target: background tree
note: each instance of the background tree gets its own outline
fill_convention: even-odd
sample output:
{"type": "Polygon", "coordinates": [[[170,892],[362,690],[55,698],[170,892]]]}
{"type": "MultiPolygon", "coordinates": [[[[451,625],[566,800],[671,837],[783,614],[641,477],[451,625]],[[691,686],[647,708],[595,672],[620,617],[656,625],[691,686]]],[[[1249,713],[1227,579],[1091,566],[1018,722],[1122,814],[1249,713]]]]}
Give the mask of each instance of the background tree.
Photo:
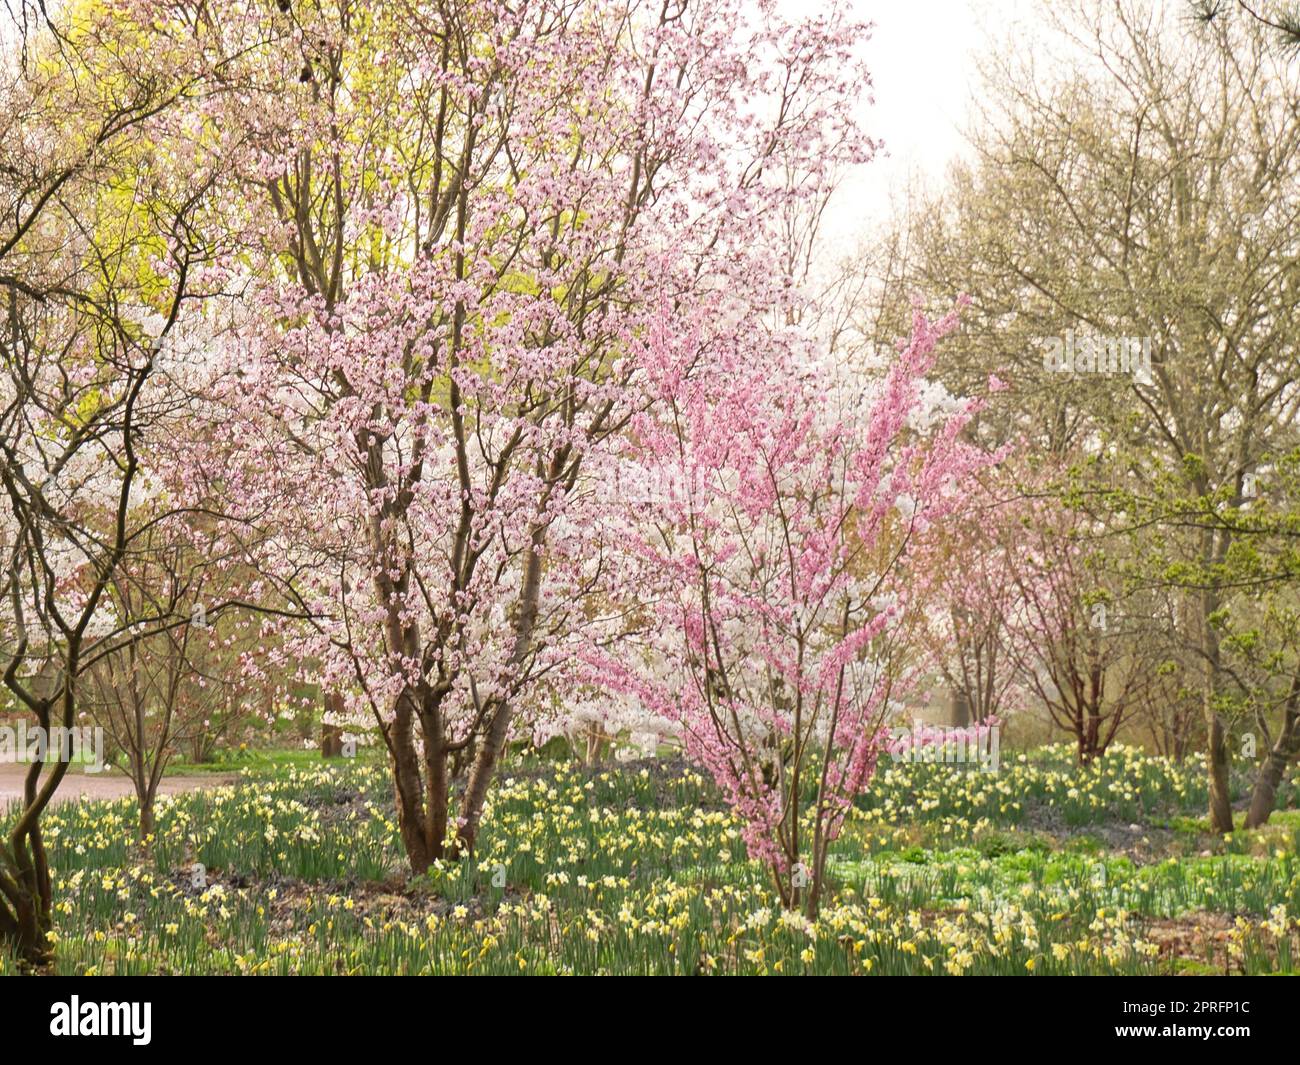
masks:
{"type": "Polygon", "coordinates": [[[1009,576],[1014,566],[1010,554],[1023,548],[1017,537],[1003,532],[1021,511],[1007,466],[993,471],[973,485],[959,515],[922,535],[915,565],[914,583],[909,593],[910,611],[921,643],[942,684],[968,719],[953,722],[959,725],[1004,719],[1021,702],[1023,692],[1014,655],[1008,645],[1014,634],[1009,630],[1018,605],[1018,590],[1009,576]]]}
{"type": "MultiPolygon", "coordinates": [[[[1300,124],[1295,71],[1278,52],[1270,32],[1250,20],[1215,21],[1193,34],[1172,10],[1124,0],[1097,10],[1091,4],[1054,9],[1050,33],[1034,62],[1008,47],[989,56],[974,163],[955,168],[948,192],[930,207],[913,248],[915,286],[940,299],[968,290],[974,309],[943,374],[954,391],[994,370],[1011,382],[1018,405],[991,409],[1037,447],[1074,460],[1099,491],[1172,492],[1165,516],[1222,492],[1235,497],[1296,416],[1295,355],[1300,124]],[[1043,365],[1051,343],[1090,335],[1150,339],[1151,373],[1058,372],[1043,365]]],[[[1218,831],[1231,829],[1224,702],[1234,685],[1224,667],[1218,618],[1226,588],[1184,583],[1205,733],[1212,822],[1218,831]]],[[[1105,516],[1109,533],[1133,538],[1151,592],[1165,590],[1181,565],[1212,573],[1232,554],[1234,534],[1226,527],[1190,528],[1146,514],[1164,529],[1157,552],[1154,526],[1132,523],[1133,512],[1117,505],[1105,516]]]]}
{"type": "MultiPolygon", "coordinates": [[[[0,90],[0,364],[0,484],[2,488],[0,670],[16,702],[43,729],[78,726],[83,677],[102,649],[170,619],[113,617],[104,614],[111,582],[142,531],[132,520],[132,501],[142,482],[141,452],[152,430],[172,412],[170,392],[153,388],[161,353],[171,340],[184,303],[200,294],[195,280],[209,252],[193,228],[211,173],[188,165],[169,124],[178,100],[194,85],[182,60],[164,48],[142,47],[143,39],[103,9],[67,17],[57,45],[48,34],[27,41],[27,63],[6,63],[0,90]],[[172,179],[185,172],[183,188],[172,179]]],[[[49,861],[39,822],[69,766],[62,760],[30,764],[23,798],[0,846],[0,939],[30,966],[47,957],[52,901],[49,861]]]]}
{"type": "MultiPolygon", "coordinates": [[[[1210,620],[1224,649],[1223,669],[1227,681],[1217,694],[1217,713],[1238,727],[1245,757],[1261,757],[1246,821],[1251,828],[1268,821],[1280,783],[1297,758],[1296,718],[1291,692],[1294,674],[1296,598],[1300,564],[1296,541],[1300,448],[1262,457],[1259,473],[1244,478],[1241,493],[1226,488],[1208,496],[1192,497],[1166,488],[1147,495],[1115,492],[1104,497],[1101,504],[1131,515],[1134,522],[1154,530],[1144,547],[1154,559],[1169,560],[1164,529],[1191,530],[1202,535],[1225,535],[1232,545],[1221,559],[1167,562],[1162,572],[1170,590],[1215,588],[1222,606],[1210,620]],[[1263,736],[1263,749],[1254,741],[1263,736]]],[[[1274,436],[1280,444],[1295,440],[1294,427],[1274,436]]]]}
{"type": "Polygon", "coordinates": [[[1159,680],[1165,645],[1150,610],[1150,596],[1125,586],[1098,540],[1099,529],[1083,514],[1063,505],[1049,494],[1030,499],[1012,521],[1002,524],[1006,578],[1013,590],[1002,626],[1005,653],[1014,663],[1019,679],[1035,695],[1055,726],[1073,737],[1080,762],[1087,763],[1103,755],[1124,725],[1142,712],[1159,680]]]}
{"type": "Polygon", "coordinates": [[[145,515],[132,515],[142,530],[112,577],[105,594],[106,611],[116,617],[170,619],[176,623],[149,629],[138,639],[116,642],[112,649],[96,656],[82,695],[83,715],[105,730],[112,758],[129,776],[138,801],[140,839],[147,843],[154,832],[154,803],[166,766],[175,755],[184,751],[197,761],[207,761],[217,744],[233,740],[237,729],[255,713],[276,706],[276,684],[256,667],[263,627],[249,610],[231,611],[233,604],[249,602],[241,572],[215,529],[200,532],[174,519],[155,524],[145,515]]]}

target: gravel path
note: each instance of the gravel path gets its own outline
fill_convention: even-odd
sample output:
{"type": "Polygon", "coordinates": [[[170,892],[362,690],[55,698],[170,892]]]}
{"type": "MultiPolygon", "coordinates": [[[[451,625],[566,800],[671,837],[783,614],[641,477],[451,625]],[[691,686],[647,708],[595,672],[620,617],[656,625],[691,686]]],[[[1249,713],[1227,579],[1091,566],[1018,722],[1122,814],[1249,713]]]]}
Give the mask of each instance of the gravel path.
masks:
{"type": "MultiPolygon", "coordinates": [[[[97,798],[116,798],[135,795],[128,777],[116,771],[108,771],[98,774],[85,773],[80,766],[72,766],[64,777],[53,799],[54,804],[84,797],[97,798]]],[[[191,776],[166,776],[159,784],[159,794],[169,794],[216,788],[234,781],[238,777],[227,774],[204,774],[191,776]]],[[[27,765],[0,762],[0,807],[12,800],[21,798],[27,765]]]]}

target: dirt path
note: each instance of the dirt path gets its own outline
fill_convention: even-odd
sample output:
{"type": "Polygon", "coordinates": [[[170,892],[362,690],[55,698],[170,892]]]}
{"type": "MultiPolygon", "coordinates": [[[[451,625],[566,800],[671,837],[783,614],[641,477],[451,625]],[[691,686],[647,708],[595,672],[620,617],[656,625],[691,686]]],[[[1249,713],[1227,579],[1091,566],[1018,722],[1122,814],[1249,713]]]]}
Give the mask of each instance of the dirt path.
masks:
{"type": "MultiPolygon", "coordinates": [[[[130,780],[119,772],[87,773],[79,766],[73,766],[64,777],[54,797],[54,804],[84,797],[97,798],[117,798],[134,794],[130,780]]],[[[219,787],[237,780],[235,775],[221,774],[202,774],[204,775],[164,777],[159,786],[159,794],[172,794],[219,787]]],[[[0,807],[12,800],[21,798],[27,765],[0,762],[0,807]]]]}

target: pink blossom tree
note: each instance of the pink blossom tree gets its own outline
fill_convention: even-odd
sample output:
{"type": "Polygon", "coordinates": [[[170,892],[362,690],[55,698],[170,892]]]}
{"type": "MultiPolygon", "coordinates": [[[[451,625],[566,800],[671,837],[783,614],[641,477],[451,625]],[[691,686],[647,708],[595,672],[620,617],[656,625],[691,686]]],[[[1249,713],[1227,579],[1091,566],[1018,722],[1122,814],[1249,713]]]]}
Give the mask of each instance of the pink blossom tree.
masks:
{"type": "Polygon", "coordinates": [[[1023,702],[1026,693],[1014,651],[1007,643],[1020,635],[1012,631],[1020,595],[1010,575],[1019,541],[1015,533],[1025,509],[1005,466],[973,483],[959,514],[921,537],[908,598],[909,615],[937,679],[965,708],[971,721],[978,723],[1003,718],[1023,702]]]}
{"type": "Polygon", "coordinates": [[[815,914],[823,887],[828,851],[854,798],[866,788],[886,742],[885,718],[916,676],[899,620],[915,535],[954,513],[972,476],[990,457],[961,438],[975,405],[962,402],[929,431],[919,432],[926,374],[952,317],[933,324],[917,313],[912,335],[876,388],[846,400],[810,355],[810,343],[794,330],[735,329],[717,334],[684,331],[667,315],[639,351],[639,364],[654,405],[635,419],[632,433],[641,460],[674,488],[640,521],[628,567],[638,572],[641,599],[653,613],[644,642],[617,655],[591,655],[592,671],[665,717],[677,720],[687,755],[706,767],[741,820],[750,854],[769,865],[783,904],[815,914]]]}

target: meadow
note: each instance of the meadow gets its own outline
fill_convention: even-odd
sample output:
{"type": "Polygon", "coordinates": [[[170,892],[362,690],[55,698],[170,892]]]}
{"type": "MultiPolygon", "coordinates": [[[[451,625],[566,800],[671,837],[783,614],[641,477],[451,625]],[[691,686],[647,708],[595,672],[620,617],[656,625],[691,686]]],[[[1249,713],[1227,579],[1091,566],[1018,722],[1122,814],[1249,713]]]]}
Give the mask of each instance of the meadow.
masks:
{"type": "Polygon", "coordinates": [[[1064,745],[1005,755],[997,773],[959,765],[886,762],[851,814],[831,854],[831,891],[814,923],[779,906],[765,866],[748,860],[738,822],[701,774],[673,758],[593,767],[533,760],[508,768],[493,795],[486,830],[472,861],[436,865],[425,877],[406,873],[384,765],[368,760],[321,762],[295,757],[247,757],[235,784],[159,799],[156,834],[146,849],[137,842],[132,800],[67,802],[47,812],[44,831],[55,869],[55,971],[68,974],[1029,974],[1292,973],[1300,969],[1300,789],[1290,785],[1265,829],[1218,835],[1206,831],[1204,772],[1121,746],[1084,768],[1064,745]]]}

